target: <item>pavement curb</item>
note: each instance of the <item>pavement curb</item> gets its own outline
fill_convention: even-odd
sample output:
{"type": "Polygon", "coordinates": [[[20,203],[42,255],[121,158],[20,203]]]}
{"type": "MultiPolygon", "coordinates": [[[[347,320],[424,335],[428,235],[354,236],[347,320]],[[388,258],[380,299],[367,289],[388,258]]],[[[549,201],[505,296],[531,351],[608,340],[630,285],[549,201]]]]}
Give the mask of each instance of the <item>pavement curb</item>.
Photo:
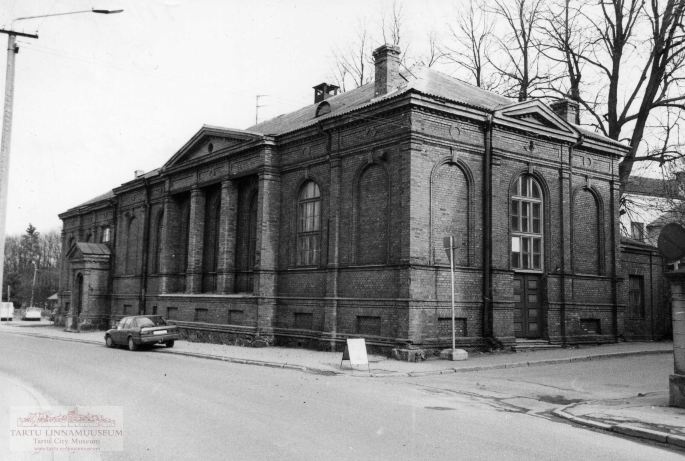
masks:
{"type": "Polygon", "coordinates": [[[653,430],[644,428],[629,424],[609,424],[574,415],[565,411],[579,404],[575,403],[553,410],[553,414],[561,418],[578,424],[605,431],[612,432],[625,436],[658,442],[682,449],[685,448],[685,437],[671,434],[667,432],[653,430]]]}
{"type": "Polygon", "coordinates": [[[406,372],[404,376],[415,377],[466,372],[472,372],[499,369],[516,368],[548,365],[610,359],[630,356],[653,355],[667,353],[673,353],[673,350],[654,350],[652,351],[618,352],[567,358],[519,362],[490,365],[485,365],[469,367],[463,367],[449,368],[438,370],[434,370],[423,372],[406,372]]]}
{"type": "MultiPolygon", "coordinates": [[[[158,350],[158,353],[171,354],[234,363],[294,370],[321,375],[330,375],[330,376],[342,374],[333,370],[329,370],[294,364],[264,361],[231,357],[180,351],[168,350],[158,350]]],[[[99,345],[105,345],[102,341],[89,340],[76,338],[68,338],[29,332],[10,332],[13,334],[57,340],[68,342],[76,342],[99,345]]]]}
{"type": "MultiPolygon", "coordinates": [[[[400,377],[416,377],[474,372],[501,369],[539,366],[608,359],[631,356],[652,355],[674,352],[670,350],[652,350],[650,351],[618,352],[557,359],[550,359],[488,365],[479,365],[467,367],[456,367],[425,371],[378,373],[371,372],[368,377],[377,378],[400,377]]],[[[295,370],[315,374],[333,376],[346,374],[338,371],[282,362],[274,362],[198,353],[170,350],[160,350],[159,352],[226,362],[295,370]]],[[[11,331],[10,334],[16,334],[65,341],[78,342],[92,344],[104,344],[100,341],[64,337],[32,332],[11,331]]]]}

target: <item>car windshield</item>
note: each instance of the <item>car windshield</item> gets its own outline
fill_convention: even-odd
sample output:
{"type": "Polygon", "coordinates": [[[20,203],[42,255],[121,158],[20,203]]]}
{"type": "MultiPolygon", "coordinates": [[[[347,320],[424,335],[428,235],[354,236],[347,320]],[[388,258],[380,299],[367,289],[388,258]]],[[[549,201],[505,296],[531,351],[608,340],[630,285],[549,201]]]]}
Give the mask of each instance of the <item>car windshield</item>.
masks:
{"type": "Polygon", "coordinates": [[[138,318],[137,322],[139,327],[143,328],[144,327],[150,327],[167,325],[162,317],[144,317],[142,318],[138,318]]]}

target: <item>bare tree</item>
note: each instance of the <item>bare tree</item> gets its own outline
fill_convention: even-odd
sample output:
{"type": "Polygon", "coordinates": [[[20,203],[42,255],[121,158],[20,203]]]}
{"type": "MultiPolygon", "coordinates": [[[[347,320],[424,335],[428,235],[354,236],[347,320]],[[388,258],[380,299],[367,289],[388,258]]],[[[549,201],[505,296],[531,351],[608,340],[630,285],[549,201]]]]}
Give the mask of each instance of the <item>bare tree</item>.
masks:
{"type": "Polygon", "coordinates": [[[497,54],[485,53],[489,63],[508,83],[504,90],[505,95],[515,97],[520,101],[526,101],[546,79],[547,75],[541,72],[540,66],[541,62],[537,37],[542,16],[541,0],[493,0],[493,5],[490,10],[502,20],[507,33],[503,35],[495,35],[498,50],[497,54]]]}
{"type": "Polygon", "coordinates": [[[497,85],[497,79],[493,79],[493,73],[485,71],[488,64],[486,57],[486,49],[490,46],[493,39],[492,34],[494,24],[483,10],[477,6],[474,0],[470,0],[466,13],[458,18],[456,26],[449,26],[450,34],[454,44],[445,45],[441,52],[446,60],[455,64],[467,71],[473,84],[479,87],[487,89],[494,89],[497,85]]]}
{"type": "MultiPolygon", "coordinates": [[[[584,63],[580,57],[589,52],[593,44],[583,32],[584,20],[580,10],[582,3],[572,0],[558,0],[557,2],[549,4],[543,12],[541,24],[542,37],[540,44],[540,52],[550,61],[552,68],[548,91],[581,103],[581,88],[583,81],[583,71],[584,63]]],[[[579,118],[575,121],[579,124],[579,118]]]]}
{"type": "Polygon", "coordinates": [[[364,24],[360,24],[354,43],[349,49],[343,50],[337,50],[333,53],[335,64],[334,76],[337,84],[344,93],[348,87],[355,88],[370,82],[373,76],[371,69],[373,69],[373,59],[371,55],[371,46],[369,42],[369,37],[368,30],[364,24]]]}

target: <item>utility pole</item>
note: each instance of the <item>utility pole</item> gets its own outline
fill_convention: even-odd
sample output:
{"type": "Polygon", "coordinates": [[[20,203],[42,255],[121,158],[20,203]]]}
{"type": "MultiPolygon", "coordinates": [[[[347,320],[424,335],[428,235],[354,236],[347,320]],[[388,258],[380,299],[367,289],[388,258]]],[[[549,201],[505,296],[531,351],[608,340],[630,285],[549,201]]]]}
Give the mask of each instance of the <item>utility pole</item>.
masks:
{"type": "MultiPolygon", "coordinates": [[[[16,43],[16,36],[37,39],[39,35],[20,32],[9,29],[0,29],[0,34],[8,34],[7,61],[2,136],[0,151],[0,302],[2,298],[2,292],[4,265],[5,232],[7,209],[7,201],[9,177],[10,151],[14,93],[15,61],[15,56],[20,49],[16,43]]],[[[85,13],[104,14],[115,14],[123,12],[123,10],[94,9],[71,11],[15,18],[12,22],[50,17],[85,13]]]]}
{"type": "Polygon", "coordinates": [[[2,298],[2,291],[4,267],[5,234],[9,172],[12,119],[13,111],[15,64],[15,55],[20,51],[15,39],[18,36],[37,39],[39,35],[18,32],[10,30],[0,29],[0,33],[9,35],[8,36],[6,78],[2,132],[2,138],[0,148],[0,301],[2,298]]]}

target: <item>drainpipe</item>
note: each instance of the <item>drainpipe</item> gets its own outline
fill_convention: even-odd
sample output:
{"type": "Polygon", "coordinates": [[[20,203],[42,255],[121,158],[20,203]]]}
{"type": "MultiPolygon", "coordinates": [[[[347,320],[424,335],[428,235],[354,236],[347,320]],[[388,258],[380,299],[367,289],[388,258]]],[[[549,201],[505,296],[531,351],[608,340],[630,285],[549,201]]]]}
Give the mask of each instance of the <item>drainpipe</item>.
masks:
{"type": "Polygon", "coordinates": [[[146,297],[148,278],[148,264],[150,228],[150,217],[151,211],[149,186],[147,178],[144,178],[145,190],[145,216],[143,226],[143,240],[142,263],[142,275],[140,296],[139,303],[139,314],[144,314],[146,311],[146,297]]]}
{"type": "Polygon", "coordinates": [[[484,339],[493,337],[492,294],[492,279],[491,275],[492,263],[492,177],[491,169],[492,155],[492,134],[493,116],[494,112],[487,114],[485,123],[484,142],[485,150],[483,160],[483,217],[484,221],[483,228],[483,284],[482,288],[483,306],[483,329],[482,334],[484,339]]]}
{"type": "MultiPolygon", "coordinates": [[[[560,284],[561,288],[560,293],[561,302],[560,311],[560,334],[562,338],[562,346],[567,347],[567,338],[566,305],[567,301],[566,294],[566,286],[567,264],[565,251],[561,251],[561,273],[560,284]]],[[[574,150],[581,146],[584,141],[584,134],[579,134],[576,142],[570,145],[568,150],[569,180],[569,187],[568,191],[569,197],[569,209],[570,213],[567,219],[572,220],[572,214],[573,202],[572,198],[573,170],[573,154],[574,150]]],[[[560,209],[562,225],[560,229],[560,237],[563,243],[572,236],[570,235],[565,235],[563,222],[565,221],[563,201],[565,192],[563,186],[563,176],[562,174],[560,192],[560,209]]],[[[573,251],[572,244],[568,247],[573,251]]],[[[571,230],[571,224],[569,224],[569,230],[571,230]]],[[[572,255],[569,252],[569,257],[572,255]]]]}

